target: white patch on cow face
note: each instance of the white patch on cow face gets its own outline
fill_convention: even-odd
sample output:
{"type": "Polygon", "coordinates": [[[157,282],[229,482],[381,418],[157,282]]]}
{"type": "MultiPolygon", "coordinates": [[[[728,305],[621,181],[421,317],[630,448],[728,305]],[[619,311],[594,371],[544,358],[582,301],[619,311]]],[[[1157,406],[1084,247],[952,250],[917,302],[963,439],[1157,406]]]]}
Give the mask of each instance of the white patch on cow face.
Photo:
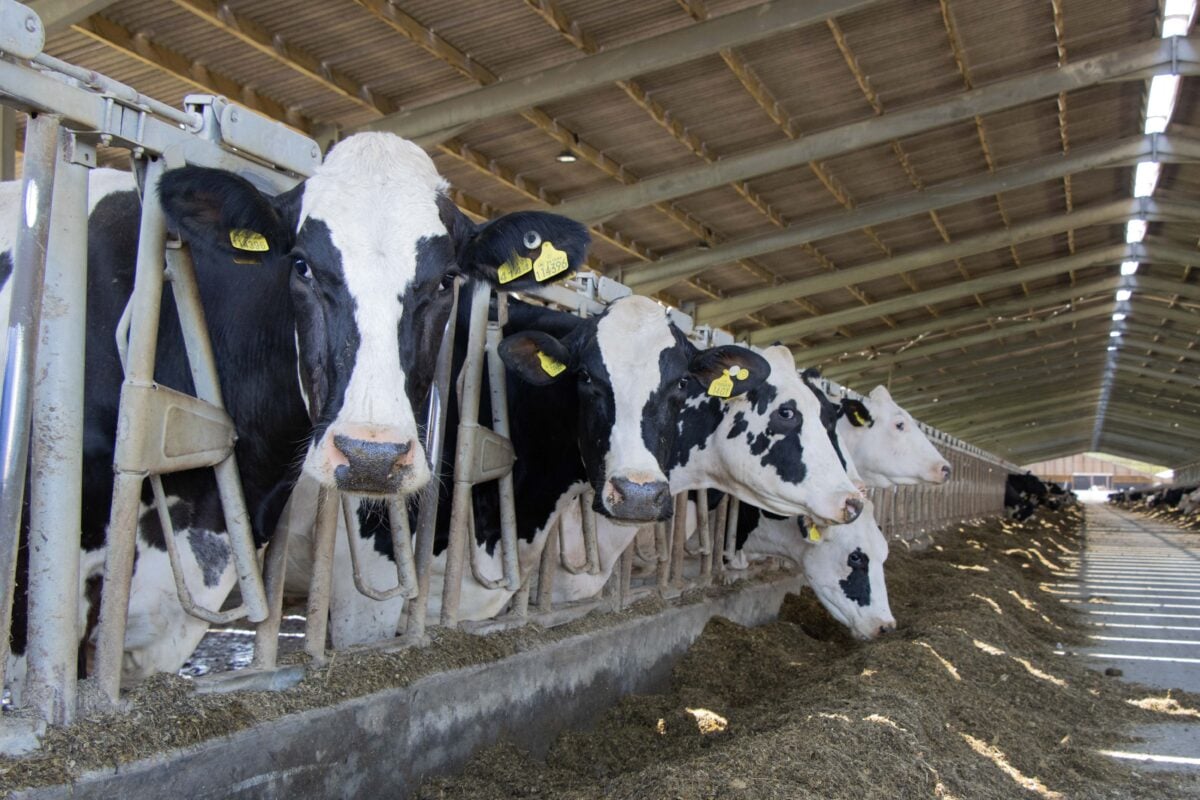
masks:
{"type": "Polygon", "coordinates": [[[827,523],[844,521],[848,501],[861,497],[845,471],[821,422],[819,402],[794,369],[794,357],[786,347],[778,346],[755,350],[772,366],[769,378],[757,391],[726,401],[720,425],[703,450],[694,451],[689,463],[677,481],[673,470],[672,491],[705,486],[717,488],[771,512],[788,516],[807,514],[827,523]],[[799,442],[794,433],[778,433],[789,411],[800,414],[799,442]],[[700,481],[693,480],[695,473],[703,473],[700,481]]]}
{"type": "Polygon", "coordinates": [[[880,384],[863,400],[874,423],[869,426],[854,426],[846,417],[839,420],[837,431],[847,455],[853,459],[862,477],[870,488],[887,488],[899,485],[912,485],[924,483],[943,484],[949,477],[949,464],[926,437],[910,414],[896,404],[885,387],[880,384]]]}
{"type": "Polygon", "coordinates": [[[822,541],[814,544],[800,539],[795,520],[782,521],[792,525],[799,557],[806,579],[821,603],[837,621],[847,627],[856,638],[868,640],[894,629],[896,623],[890,609],[884,573],[884,565],[889,553],[888,543],[874,519],[873,507],[869,502],[860,517],[852,523],[822,528],[822,541]],[[863,604],[864,584],[870,601],[863,604]]]}
{"type": "Polygon", "coordinates": [[[612,512],[613,498],[612,478],[623,478],[638,484],[663,482],[667,479],[656,457],[648,449],[642,433],[642,423],[648,401],[661,382],[660,359],[662,352],[677,345],[664,309],[649,298],[634,296],[615,302],[597,325],[596,339],[612,387],[614,418],[605,459],[605,481],[600,501],[612,512]]]}
{"type": "Polygon", "coordinates": [[[344,283],[355,305],[354,317],[360,339],[353,368],[336,417],[306,455],[303,469],[325,485],[335,485],[334,470],[347,460],[333,444],[336,434],[370,442],[410,443],[407,466],[398,490],[400,494],[413,493],[425,485],[430,475],[419,439],[416,417],[405,391],[406,379],[398,347],[398,331],[403,310],[400,297],[415,284],[418,242],[423,238],[448,235],[435,201],[446,185],[428,156],[416,145],[388,134],[361,134],[341,142],[305,185],[298,231],[309,219],[323,221],[340,256],[344,283]]]}

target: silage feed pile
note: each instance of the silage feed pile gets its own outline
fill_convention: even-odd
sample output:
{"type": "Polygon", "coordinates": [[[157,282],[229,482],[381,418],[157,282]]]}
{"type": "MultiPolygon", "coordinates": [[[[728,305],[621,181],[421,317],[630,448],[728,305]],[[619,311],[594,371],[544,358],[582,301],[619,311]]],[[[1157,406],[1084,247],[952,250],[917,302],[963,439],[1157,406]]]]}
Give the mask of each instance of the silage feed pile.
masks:
{"type": "Polygon", "coordinates": [[[426,782],[417,795],[424,800],[465,800],[469,798],[583,798],[700,800],[706,798],[869,800],[876,798],[1200,798],[1200,779],[1184,774],[1140,772],[1136,763],[1113,761],[1096,750],[1123,749],[1135,740],[1126,732],[1137,724],[1197,720],[1200,696],[1136,687],[1089,669],[1069,653],[1087,640],[1075,612],[1050,593],[1081,547],[1079,509],[1056,513],[1043,512],[1022,524],[998,520],[944,531],[921,554],[894,547],[887,566],[892,607],[899,623],[897,632],[872,644],[850,641],[810,595],[789,598],[777,622],[750,630],[716,618],[675,669],[669,693],[628,698],[604,715],[593,730],[562,735],[542,761],[506,744],[479,755],[460,776],[426,782]]]}

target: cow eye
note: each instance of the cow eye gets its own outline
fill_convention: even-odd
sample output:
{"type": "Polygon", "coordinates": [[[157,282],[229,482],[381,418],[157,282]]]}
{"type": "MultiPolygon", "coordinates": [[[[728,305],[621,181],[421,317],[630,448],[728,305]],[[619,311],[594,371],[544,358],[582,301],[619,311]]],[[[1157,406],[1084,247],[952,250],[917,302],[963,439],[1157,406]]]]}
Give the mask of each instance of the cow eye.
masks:
{"type": "Polygon", "coordinates": [[[856,551],[850,554],[847,561],[848,565],[853,568],[858,568],[866,565],[866,556],[859,551],[856,551]]]}
{"type": "Polygon", "coordinates": [[[542,238],[539,232],[534,230],[525,232],[523,239],[523,244],[527,250],[532,250],[538,247],[542,242],[542,238]]]}
{"type": "Polygon", "coordinates": [[[896,429],[899,431],[903,431],[905,430],[905,426],[904,422],[897,422],[896,425],[896,429]]]}
{"type": "Polygon", "coordinates": [[[689,380],[688,376],[684,376],[679,379],[677,383],[678,388],[682,390],[687,388],[689,380]]]}
{"type": "Polygon", "coordinates": [[[796,415],[796,410],[789,408],[780,408],[775,413],[778,418],[782,420],[792,420],[796,415]]]}
{"type": "Polygon", "coordinates": [[[454,272],[450,272],[443,275],[439,283],[438,291],[443,292],[452,288],[457,277],[458,277],[458,273],[454,272]]]}
{"type": "Polygon", "coordinates": [[[592,381],[590,374],[584,369],[580,369],[578,372],[578,378],[580,383],[585,384],[590,384],[592,381]]]}
{"type": "Polygon", "coordinates": [[[307,261],[302,257],[293,257],[292,266],[296,274],[302,278],[307,278],[311,276],[311,271],[307,261]]]}

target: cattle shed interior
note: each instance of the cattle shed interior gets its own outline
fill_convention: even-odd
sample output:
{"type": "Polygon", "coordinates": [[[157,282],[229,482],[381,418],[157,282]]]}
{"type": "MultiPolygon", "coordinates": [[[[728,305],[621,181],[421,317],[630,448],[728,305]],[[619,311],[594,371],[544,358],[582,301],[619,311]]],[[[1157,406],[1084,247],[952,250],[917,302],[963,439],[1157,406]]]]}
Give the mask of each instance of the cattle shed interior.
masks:
{"type": "MultiPolygon", "coordinates": [[[[326,142],[363,128],[397,131],[426,145],[462,208],[479,219],[521,208],[555,208],[592,224],[591,268],[757,344],[785,343],[799,363],[862,392],[881,382],[917,417],[1019,464],[1095,450],[1171,467],[1194,461],[1200,442],[1196,335],[1200,327],[1197,263],[1200,113],[1191,2],[1151,0],[830,0],[799,12],[796,4],[743,0],[404,0],[332,0],[321,2],[175,0],[37,1],[32,4],[48,24],[47,53],[108,75],[172,105],[194,92],[222,94],[326,142]],[[740,25],[740,46],[726,47],[721,21],[740,25]]],[[[6,113],[8,143],[21,142],[21,121],[6,113]]]]}

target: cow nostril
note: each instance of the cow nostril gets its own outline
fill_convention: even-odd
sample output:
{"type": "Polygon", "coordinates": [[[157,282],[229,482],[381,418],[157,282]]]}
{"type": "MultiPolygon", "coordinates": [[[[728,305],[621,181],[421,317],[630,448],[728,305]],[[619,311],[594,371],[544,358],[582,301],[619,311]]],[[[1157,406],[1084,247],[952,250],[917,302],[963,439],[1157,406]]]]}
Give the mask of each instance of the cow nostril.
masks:
{"type": "Polygon", "coordinates": [[[852,522],[858,518],[862,511],[864,506],[863,502],[860,498],[852,497],[846,500],[844,512],[844,521],[848,523],[852,522]]]}
{"type": "Polygon", "coordinates": [[[411,440],[401,444],[394,445],[397,455],[402,456],[407,455],[412,449],[413,442],[411,440]]]}
{"type": "Polygon", "coordinates": [[[885,624],[880,626],[877,632],[877,635],[885,635],[891,633],[895,630],[894,624],[885,624]]]}
{"type": "Polygon", "coordinates": [[[949,478],[951,474],[952,470],[949,465],[942,465],[941,472],[944,478],[949,478]]]}

